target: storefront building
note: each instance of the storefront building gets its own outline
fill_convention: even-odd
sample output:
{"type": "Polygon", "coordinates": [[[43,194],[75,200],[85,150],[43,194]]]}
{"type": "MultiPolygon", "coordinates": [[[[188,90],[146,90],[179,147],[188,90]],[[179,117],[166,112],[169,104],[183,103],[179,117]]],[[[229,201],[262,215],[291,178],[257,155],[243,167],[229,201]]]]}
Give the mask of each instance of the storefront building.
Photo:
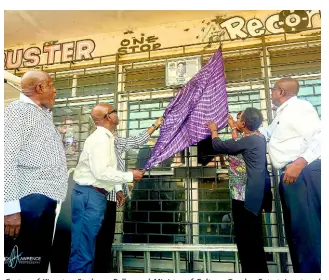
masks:
{"type": "MultiPolygon", "coordinates": [[[[205,18],[141,28],[75,38],[58,38],[54,41],[31,45],[13,46],[5,50],[5,70],[19,77],[29,69],[37,69],[52,73],[57,91],[57,99],[53,114],[54,123],[64,135],[70,129],[74,131],[76,143],[75,149],[68,151],[67,157],[69,168],[74,169],[85,140],[94,128],[90,115],[91,108],[98,102],[110,102],[118,109],[120,121],[118,135],[133,136],[147,128],[161,115],[180,86],[170,83],[168,79],[168,61],[199,61],[202,67],[221,44],[223,53],[229,105],[229,111],[234,114],[248,107],[260,108],[264,116],[263,126],[267,126],[274,117],[270,99],[270,88],[280,77],[296,77],[300,83],[299,97],[311,101],[321,118],[321,12],[314,11],[229,11],[225,14],[213,11],[213,16],[205,18]]],[[[238,272],[237,255],[234,250],[211,250],[212,244],[227,246],[234,243],[233,224],[231,220],[226,157],[216,157],[214,161],[203,167],[200,160],[201,148],[193,145],[183,153],[149,170],[141,182],[131,187],[132,197],[123,210],[117,213],[116,247],[114,270],[122,271],[183,272],[238,272]],[[162,243],[166,248],[158,252],[154,246],[148,246],[150,253],[129,251],[129,244],[142,244],[162,243]],[[194,244],[199,250],[175,253],[175,244],[194,244]]],[[[292,271],[288,253],[280,253],[274,248],[286,246],[279,196],[275,187],[277,183],[277,172],[271,169],[273,181],[273,213],[263,214],[265,246],[269,247],[268,264],[271,272],[292,271]]],[[[131,151],[125,155],[127,169],[142,168],[145,162],[148,149],[153,146],[159,134],[158,130],[147,146],[131,151]]],[[[221,133],[223,137],[231,137],[225,128],[221,133]]],[[[192,66],[185,71],[194,71],[192,66]]]]}

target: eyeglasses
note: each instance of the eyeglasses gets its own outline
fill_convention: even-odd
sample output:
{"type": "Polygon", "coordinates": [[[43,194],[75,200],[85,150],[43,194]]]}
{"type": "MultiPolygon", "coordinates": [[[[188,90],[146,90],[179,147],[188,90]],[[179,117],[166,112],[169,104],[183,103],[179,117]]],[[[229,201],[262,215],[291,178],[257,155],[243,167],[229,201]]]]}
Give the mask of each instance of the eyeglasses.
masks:
{"type": "Polygon", "coordinates": [[[273,87],[269,89],[272,91],[276,91],[277,90],[283,91],[285,90],[279,87],[273,87]]]}
{"type": "Polygon", "coordinates": [[[115,109],[111,111],[104,115],[104,119],[105,118],[109,115],[113,113],[117,113],[117,110],[115,109]]]}

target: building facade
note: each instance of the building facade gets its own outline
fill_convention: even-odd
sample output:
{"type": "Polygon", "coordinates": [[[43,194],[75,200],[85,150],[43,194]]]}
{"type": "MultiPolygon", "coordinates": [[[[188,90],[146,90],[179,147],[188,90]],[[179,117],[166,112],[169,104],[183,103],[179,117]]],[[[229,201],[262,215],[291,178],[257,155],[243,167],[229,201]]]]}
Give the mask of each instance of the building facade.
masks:
{"type": "MultiPolygon", "coordinates": [[[[165,110],[171,99],[181,86],[168,83],[168,60],[186,61],[196,57],[203,66],[220,45],[223,52],[229,107],[229,111],[233,114],[251,106],[260,109],[264,116],[263,126],[267,126],[273,118],[269,89],[280,77],[296,77],[300,83],[299,96],[313,103],[321,118],[321,11],[232,11],[220,16],[213,10],[214,17],[103,34],[94,34],[81,38],[61,38],[57,41],[21,46],[13,46],[5,51],[5,70],[19,76],[29,69],[38,69],[48,72],[53,76],[57,90],[57,99],[53,114],[54,122],[64,136],[69,126],[74,129],[77,148],[67,154],[69,168],[73,169],[76,165],[85,140],[94,128],[90,115],[91,108],[98,102],[109,102],[117,108],[120,120],[118,135],[132,136],[149,127],[165,110]]],[[[234,244],[233,224],[231,219],[226,157],[217,157],[205,166],[200,163],[201,148],[196,145],[147,172],[143,180],[131,187],[132,198],[117,215],[116,244],[142,244],[162,243],[168,246],[168,251],[153,251],[148,255],[149,261],[146,266],[143,252],[125,251],[125,245],[117,245],[116,250],[124,250],[118,254],[120,268],[115,263],[113,268],[125,271],[200,272],[221,272],[238,272],[237,255],[234,251],[204,253],[209,244],[234,244]],[[174,244],[185,244],[204,245],[200,251],[179,253],[179,262],[173,251],[174,244]],[[173,267],[173,259],[178,263],[178,267],[173,267]]],[[[276,187],[278,174],[270,165],[274,198],[272,214],[263,214],[265,246],[271,248],[286,246],[279,197],[276,187]]],[[[159,132],[157,131],[147,145],[125,154],[126,169],[142,168],[159,132]]],[[[270,272],[291,271],[289,254],[272,251],[267,253],[270,272]]],[[[229,132],[225,129],[221,131],[222,137],[230,138],[229,132]]]]}

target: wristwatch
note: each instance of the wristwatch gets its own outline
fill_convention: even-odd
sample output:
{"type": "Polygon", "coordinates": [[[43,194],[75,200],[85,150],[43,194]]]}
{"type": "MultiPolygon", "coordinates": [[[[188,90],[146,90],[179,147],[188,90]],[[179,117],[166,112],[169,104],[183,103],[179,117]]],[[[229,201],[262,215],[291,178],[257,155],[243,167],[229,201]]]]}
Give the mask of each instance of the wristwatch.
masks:
{"type": "Polygon", "coordinates": [[[152,124],[152,127],[156,130],[160,127],[158,126],[157,126],[154,124],[152,124]]]}
{"type": "Polygon", "coordinates": [[[230,127],[230,131],[234,131],[232,130],[237,129],[236,127],[232,127],[231,129],[230,127]]]}

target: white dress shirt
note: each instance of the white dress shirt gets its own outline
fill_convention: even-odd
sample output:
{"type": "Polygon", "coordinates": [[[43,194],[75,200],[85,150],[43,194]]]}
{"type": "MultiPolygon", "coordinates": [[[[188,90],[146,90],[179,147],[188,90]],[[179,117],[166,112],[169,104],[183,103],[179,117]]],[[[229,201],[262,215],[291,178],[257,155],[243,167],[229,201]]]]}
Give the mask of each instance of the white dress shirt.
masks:
{"type": "Polygon", "coordinates": [[[66,196],[68,184],[68,178],[65,153],[61,137],[53,123],[51,113],[48,109],[42,108],[36,104],[29,98],[21,93],[20,99],[11,103],[5,108],[4,127],[4,201],[5,199],[4,215],[10,215],[21,211],[19,199],[31,194],[39,193],[57,201],[64,201],[66,196]]]}
{"type": "Polygon", "coordinates": [[[296,97],[292,97],[278,108],[276,113],[276,117],[268,128],[260,128],[260,132],[269,140],[268,150],[272,164],[277,169],[281,169],[291,162],[295,161],[297,158],[302,157],[309,163],[321,158],[321,123],[318,115],[313,105],[309,102],[296,97]]]}
{"type": "Polygon", "coordinates": [[[117,191],[122,190],[122,183],[133,182],[133,172],[123,172],[118,170],[117,162],[117,158],[115,150],[115,136],[110,131],[103,127],[97,126],[97,128],[86,140],[84,144],[83,150],[80,156],[79,162],[74,172],[73,179],[80,185],[91,185],[95,187],[102,188],[109,192],[113,191],[115,189],[117,191]]]}

